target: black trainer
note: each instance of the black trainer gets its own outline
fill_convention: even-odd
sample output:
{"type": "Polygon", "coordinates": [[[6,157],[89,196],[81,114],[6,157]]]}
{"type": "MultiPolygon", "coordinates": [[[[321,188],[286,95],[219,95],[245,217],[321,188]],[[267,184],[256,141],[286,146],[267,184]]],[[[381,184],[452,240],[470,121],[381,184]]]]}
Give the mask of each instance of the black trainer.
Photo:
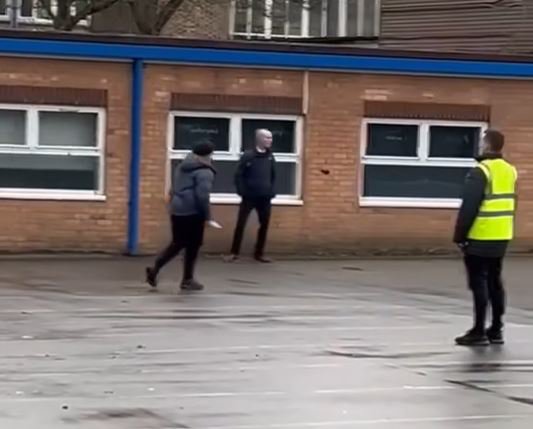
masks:
{"type": "Polygon", "coordinates": [[[148,267],[146,269],[146,283],[148,283],[152,288],[156,288],[157,286],[157,273],[154,268],[148,267]]]}
{"type": "Polygon", "coordinates": [[[502,329],[494,328],[491,327],[487,332],[487,336],[490,343],[496,345],[503,345],[505,341],[504,340],[503,331],[502,329]]]}
{"type": "Polygon", "coordinates": [[[475,346],[487,346],[490,344],[489,339],[485,333],[481,333],[471,330],[462,336],[456,338],[455,341],[457,345],[470,347],[475,346]]]}
{"type": "Polygon", "coordinates": [[[193,279],[185,281],[183,281],[181,285],[181,290],[184,291],[200,291],[204,289],[204,286],[198,282],[193,279]]]}

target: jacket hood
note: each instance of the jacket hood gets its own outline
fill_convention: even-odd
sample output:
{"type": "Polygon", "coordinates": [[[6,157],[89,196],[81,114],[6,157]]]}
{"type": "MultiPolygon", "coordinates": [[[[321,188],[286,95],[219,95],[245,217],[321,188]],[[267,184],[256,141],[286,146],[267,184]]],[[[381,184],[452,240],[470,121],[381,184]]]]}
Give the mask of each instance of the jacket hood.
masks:
{"type": "Polygon", "coordinates": [[[192,153],[186,157],[180,165],[180,171],[187,173],[191,172],[195,170],[207,168],[215,172],[214,168],[210,165],[204,163],[200,160],[192,153]]]}

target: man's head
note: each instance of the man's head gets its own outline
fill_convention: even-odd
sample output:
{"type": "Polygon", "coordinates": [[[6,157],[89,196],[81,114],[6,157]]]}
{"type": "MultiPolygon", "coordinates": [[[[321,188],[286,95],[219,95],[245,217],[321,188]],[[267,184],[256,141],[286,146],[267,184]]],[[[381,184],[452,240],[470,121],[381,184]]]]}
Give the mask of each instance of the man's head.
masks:
{"type": "Polygon", "coordinates": [[[205,161],[210,161],[212,154],[214,151],[214,145],[208,140],[203,140],[194,144],[192,152],[195,155],[199,158],[205,161]]]}
{"type": "Polygon", "coordinates": [[[482,154],[502,154],[505,143],[505,137],[500,131],[490,129],[485,132],[483,139],[482,154]]]}
{"type": "Polygon", "coordinates": [[[257,148],[261,150],[267,150],[271,149],[273,141],[273,137],[272,132],[267,129],[257,129],[255,133],[255,143],[257,148]]]}

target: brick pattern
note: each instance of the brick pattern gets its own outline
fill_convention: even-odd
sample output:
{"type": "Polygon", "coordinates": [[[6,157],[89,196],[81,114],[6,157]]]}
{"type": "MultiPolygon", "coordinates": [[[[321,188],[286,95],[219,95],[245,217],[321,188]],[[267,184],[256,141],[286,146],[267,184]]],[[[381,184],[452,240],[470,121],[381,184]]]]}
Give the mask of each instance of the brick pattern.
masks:
{"type": "Polygon", "coordinates": [[[0,102],[5,103],[55,105],[59,105],[101,107],[107,106],[107,90],[103,89],[81,88],[47,87],[26,86],[16,85],[0,85],[0,102]]]}
{"type": "MultiPolygon", "coordinates": [[[[129,102],[129,65],[122,64],[17,58],[1,58],[0,83],[2,87],[15,85],[34,88],[33,94],[64,94],[62,88],[80,88],[84,94],[100,94],[95,100],[101,100],[102,94],[107,92],[106,185],[107,202],[60,201],[35,201],[3,199],[0,204],[0,250],[5,252],[65,250],[121,252],[124,248],[126,233],[127,201],[127,185],[129,154],[129,102]],[[56,93],[53,88],[61,88],[56,93]]],[[[76,99],[56,98],[62,105],[76,99]]],[[[51,99],[43,98],[39,102],[51,99]]]]}
{"type": "Polygon", "coordinates": [[[427,119],[457,121],[475,121],[486,122],[490,121],[490,106],[469,104],[445,104],[430,102],[421,103],[397,102],[365,101],[364,106],[364,113],[366,117],[385,118],[427,119]]]}
{"type": "MultiPolygon", "coordinates": [[[[518,246],[527,248],[533,244],[533,224],[527,215],[533,208],[533,182],[530,171],[533,155],[530,142],[533,137],[532,108],[533,85],[530,81],[446,78],[436,77],[348,74],[317,72],[309,73],[307,91],[303,72],[160,65],[149,65],[146,69],[144,99],[143,144],[140,212],[141,226],[141,251],[154,252],[170,238],[165,201],[168,171],[167,150],[169,111],[173,104],[173,94],[186,94],[229,97],[268,97],[307,100],[304,136],[303,188],[304,202],[303,207],[274,207],[269,247],[274,251],[356,251],[360,249],[376,249],[381,252],[399,249],[430,249],[450,246],[450,237],[455,215],[455,210],[364,208],[358,206],[361,173],[359,152],[361,122],[369,102],[489,106],[491,125],[505,133],[508,141],[508,158],[518,166],[520,200],[517,224],[518,246]]],[[[0,251],[69,250],[121,252],[126,241],[130,128],[130,67],[126,64],[116,64],[74,61],[3,58],[0,74],[0,85],[42,88],[75,88],[107,91],[106,168],[106,202],[2,200],[0,207],[0,251]]],[[[222,231],[208,231],[205,250],[224,251],[228,248],[237,210],[237,206],[215,205],[212,212],[225,227],[222,231]]],[[[245,245],[249,247],[255,236],[252,217],[245,245]]]]}
{"type": "Polygon", "coordinates": [[[298,97],[285,97],[281,96],[275,97],[263,96],[216,94],[199,94],[173,93],[171,99],[171,109],[178,110],[213,111],[229,112],[252,113],[281,114],[298,115],[302,113],[302,99],[298,97]]]}
{"type": "Polygon", "coordinates": [[[172,19],[168,22],[163,31],[164,36],[205,39],[229,39],[230,5],[230,0],[184,0],[184,1],[172,19]]]}

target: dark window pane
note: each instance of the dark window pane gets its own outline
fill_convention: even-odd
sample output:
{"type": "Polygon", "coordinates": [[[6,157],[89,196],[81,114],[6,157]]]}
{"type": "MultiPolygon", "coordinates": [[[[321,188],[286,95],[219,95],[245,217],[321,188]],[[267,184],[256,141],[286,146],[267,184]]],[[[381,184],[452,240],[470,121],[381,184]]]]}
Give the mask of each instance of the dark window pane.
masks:
{"type": "Polygon", "coordinates": [[[229,119],[223,118],[210,118],[188,117],[175,117],[175,124],[174,149],[179,150],[191,150],[195,144],[200,141],[206,139],[210,140],[215,146],[216,151],[229,151],[229,119]]]}
{"type": "Polygon", "coordinates": [[[56,155],[5,154],[4,154],[0,154],[0,188],[50,189],[75,190],[98,190],[99,157],[60,156],[56,155]]]}
{"type": "Polygon", "coordinates": [[[368,140],[366,154],[374,156],[416,157],[418,144],[418,126],[414,125],[373,124],[368,125],[368,140]]]}
{"type": "Polygon", "coordinates": [[[6,0],[0,0],[0,15],[7,15],[6,2],[6,0]]]}
{"type": "Polygon", "coordinates": [[[464,181],[469,168],[437,167],[386,166],[366,165],[365,170],[364,197],[394,197],[417,198],[461,198],[464,181]]]}
{"type": "MultiPolygon", "coordinates": [[[[20,15],[24,17],[32,17],[33,15],[32,11],[33,7],[33,0],[22,0],[20,15]]],[[[46,0],[49,1],[51,0],[46,0]]]]}
{"type": "Polygon", "coordinates": [[[97,140],[96,136],[97,128],[97,113],[54,112],[39,112],[39,146],[66,146],[97,147],[97,140]]]}
{"type": "Polygon", "coordinates": [[[322,0],[309,0],[309,6],[310,10],[309,15],[309,22],[310,32],[309,36],[314,37],[318,37],[325,36],[325,34],[322,34],[322,0]]]}
{"type": "MultiPolygon", "coordinates": [[[[212,193],[221,193],[232,194],[236,193],[234,182],[234,178],[238,162],[239,161],[214,161],[214,166],[217,172],[212,193]]],[[[181,160],[172,160],[172,173],[174,176],[174,170],[181,162],[181,160]]]]}
{"type": "Polygon", "coordinates": [[[296,190],[297,164],[289,162],[276,162],[276,195],[296,195],[296,190]]]}
{"type": "Polygon", "coordinates": [[[26,143],[25,139],[26,113],[25,111],[13,110],[0,110],[0,144],[11,145],[25,145],[26,143]]]}
{"type": "Polygon", "coordinates": [[[272,18],[272,35],[282,36],[285,35],[285,24],[287,17],[287,3],[283,0],[273,0],[272,13],[271,20],[272,18]]]}
{"type": "Polygon", "coordinates": [[[327,36],[334,37],[339,35],[338,33],[339,7],[338,0],[328,0],[327,11],[327,36]]]}
{"type": "Polygon", "coordinates": [[[243,33],[247,32],[247,22],[248,0],[237,0],[235,7],[235,15],[234,20],[235,28],[232,30],[238,33],[243,33]]]}
{"type": "Polygon", "coordinates": [[[254,148],[255,140],[255,133],[257,129],[267,129],[271,131],[273,135],[273,152],[282,153],[296,153],[295,132],[295,121],[273,120],[266,120],[244,119],[242,122],[242,147],[246,150],[254,148]]]}
{"type": "Polygon", "coordinates": [[[480,133],[480,129],[475,127],[457,127],[435,126],[430,126],[430,157],[447,158],[474,158],[478,153],[480,133]]]}
{"type": "Polygon", "coordinates": [[[377,2],[374,0],[363,0],[364,4],[364,17],[363,24],[362,35],[368,37],[377,36],[377,29],[375,24],[376,22],[376,14],[380,12],[377,11],[377,2]]]}
{"type": "Polygon", "coordinates": [[[359,0],[347,0],[347,21],[346,25],[347,31],[347,36],[360,36],[362,29],[359,28],[359,19],[358,21],[359,13],[359,0]]]}
{"type": "Polygon", "coordinates": [[[253,0],[253,5],[252,28],[252,32],[258,34],[264,34],[265,12],[266,14],[265,7],[265,0],[253,0]]]}
{"type": "Polygon", "coordinates": [[[298,36],[302,35],[302,20],[303,0],[291,0],[289,3],[289,34],[291,35],[298,36]]]}

